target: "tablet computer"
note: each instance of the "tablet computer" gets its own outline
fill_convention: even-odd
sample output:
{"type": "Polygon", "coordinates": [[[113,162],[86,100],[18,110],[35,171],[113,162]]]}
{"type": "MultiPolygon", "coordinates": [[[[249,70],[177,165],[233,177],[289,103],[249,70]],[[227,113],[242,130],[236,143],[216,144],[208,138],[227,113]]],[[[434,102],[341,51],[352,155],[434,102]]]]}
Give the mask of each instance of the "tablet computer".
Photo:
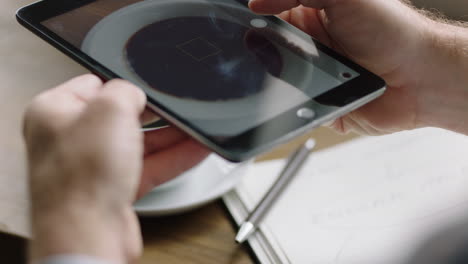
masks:
{"type": "Polygon", "coordinates": [[[43,0],[20,9],[17,14],[18,22],[90,70],[105,79],[121,78],[129,80],[144,90],[148,99],[148,105],[162,117],[204,144],[220,155],[232,161],[242,161],[266,151],[277,145],[347,113],[376,98],[384,92],[385,84],[382,79],[337,53],[288,23],[274,16],[261,16],[250,11],[245,0],[43,0]]]}

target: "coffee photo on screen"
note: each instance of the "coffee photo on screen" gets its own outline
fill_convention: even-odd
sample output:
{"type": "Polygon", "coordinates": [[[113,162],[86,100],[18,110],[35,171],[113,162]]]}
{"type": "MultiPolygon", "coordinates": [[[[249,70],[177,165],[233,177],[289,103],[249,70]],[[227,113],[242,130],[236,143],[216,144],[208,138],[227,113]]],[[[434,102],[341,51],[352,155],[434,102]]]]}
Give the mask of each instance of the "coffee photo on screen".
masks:
{"type": "Polygon", "coordinates": [[[114,0],[98,0],[90,4],[77,9],[72,13],[52,18],[44,23],[58,34],[67,37],[63,24],[72,17],[83,20],[96,5],[116,6],[114,10],[96,20],[93,25],[85,24],[79,32],[83,32],[80,40],[74,41],[80,49],[120,75],[142,87],[149,94],[161,99],[164,105],[185,117],[191,123],[208,134],[216,136],[231,136],[240,134],[343,83],[346,78],[340,78],[337,68],[348,73],[348,80],[360,75],[343,65],[326,65],[315,57],[325,55],[293,34],[279,34],[275,25],[232,0],[171,0],[145,1],[125,0],[118,3],[114,0]]]}

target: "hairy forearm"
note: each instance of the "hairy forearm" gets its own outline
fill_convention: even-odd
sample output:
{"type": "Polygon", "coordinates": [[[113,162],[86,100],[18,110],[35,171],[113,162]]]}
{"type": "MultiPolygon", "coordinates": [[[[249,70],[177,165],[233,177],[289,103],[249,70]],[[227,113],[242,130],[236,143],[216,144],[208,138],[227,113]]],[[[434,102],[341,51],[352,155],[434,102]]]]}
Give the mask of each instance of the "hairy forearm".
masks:
{"type": "Polygon", "coordinates": [[[455,24],[444,21],[429,20],[426,27],[428,32],[424,46],[421,47],[424,51],[420,61],[421,66],[419,71],[418,71],[420,86],[424,87],[421,101],[422,109],[419,113],[419,118],[422,124],[426,126],[433,126],[447,129],[468,135],[468,28],[462,23],[455,24]]]}

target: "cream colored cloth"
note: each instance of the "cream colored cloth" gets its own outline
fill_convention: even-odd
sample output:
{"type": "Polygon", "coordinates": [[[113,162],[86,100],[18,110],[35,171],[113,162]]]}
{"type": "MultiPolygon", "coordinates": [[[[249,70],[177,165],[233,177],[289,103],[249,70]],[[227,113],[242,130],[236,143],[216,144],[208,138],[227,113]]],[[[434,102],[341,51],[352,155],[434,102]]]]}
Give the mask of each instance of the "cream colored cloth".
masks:
{"type": "Polygon", "coordinates": [[[15,13],[18,8],[33,2],[25,0],[1,0],[0,5],[0,146],[0,231],[26,237],[30,236],[28,218],[29,205],[27,193],[27,186],[25,154],[21,133],[22,117],[24,111],[33,96],[44,90],[54,86],[72,77],[86,72],[83,68],[53,48],[18,24],[15,19],[15,13]]]}

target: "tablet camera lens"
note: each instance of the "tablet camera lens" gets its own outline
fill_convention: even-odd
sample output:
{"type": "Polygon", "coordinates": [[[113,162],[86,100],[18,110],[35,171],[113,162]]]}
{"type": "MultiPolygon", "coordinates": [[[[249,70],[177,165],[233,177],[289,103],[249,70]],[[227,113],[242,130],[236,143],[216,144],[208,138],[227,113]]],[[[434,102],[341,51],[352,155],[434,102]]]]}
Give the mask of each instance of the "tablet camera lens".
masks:
{"type": "Polygon", "coordinates": [[[352,74],[348,72],[344,72],[340,75],[342,75],[342,77],[346,79],[350,79],[352,76],[352,74]]]}

